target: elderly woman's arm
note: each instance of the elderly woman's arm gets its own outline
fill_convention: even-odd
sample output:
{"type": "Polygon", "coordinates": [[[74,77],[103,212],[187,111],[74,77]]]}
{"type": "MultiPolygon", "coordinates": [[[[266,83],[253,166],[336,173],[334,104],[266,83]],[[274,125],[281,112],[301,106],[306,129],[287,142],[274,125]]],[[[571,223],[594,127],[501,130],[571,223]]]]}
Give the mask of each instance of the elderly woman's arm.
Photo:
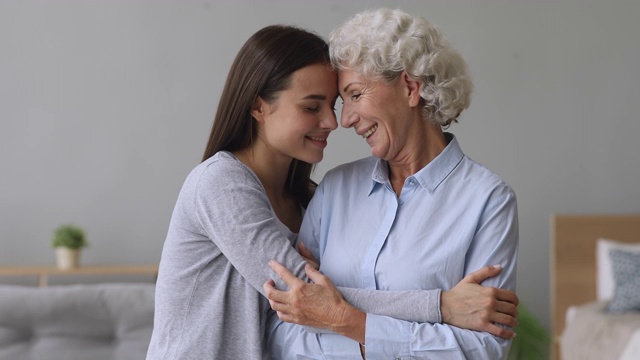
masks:
{"type": "MultiPolygon", "coordinates": [[[[512,327],[516,325],[518,298],[512,291],[479,285],[483,281],[500,273],[501,267],[487,266],[467,276],[450,291],[432,290],[419,290],[391,291],[345,288],[336,288],[327,277],[310,267],[306,267],[307,275],[314,283],[304,282],[296,277],[279,263],[272,261],[270,265],[276,273],[289,287],[288,291],[277,290],[272,280],[266,282],[263,288],[272,308],[283,321],[332,331],[359,341],[357,334],[364,331],[364,314],[369,313],[387,316],[397,319],[427,323],[445,323],[466,329],[489,332],[494,335],[508,339],[513,336],[513,330],[495,325],[497,323],[512,327]]],[[[308,331],[319,332],[312,328],[308,331]]]]}
{"type": "MultiPolygon", "coordinates": [[[[391,322],[395,330],[398,320],[410,327],[414,325],[420,328],[437,327],[428,322],[402,321],[397,317],[381,316],[371,313],[367,314],[346,302],[328,278],[312,268],[306,268],[309,277],[314,283],[306,283],[297,278],[283,266],[275,262],[270,262],[271,267],[291,288],[287,291],[278,291],[273,285],[273,281],[266,282],[264,288],[273,309],[281,310],[271,315],[267,325],[267,335],[266,339],[271,357],[278,359],[297,359],[299,355],[316,356],[322,353],[336,355],[336,358],[347,359],[352,355],[358,358],[356,343],[349,342],[347,338],[363,343],[365,342],[367,317],[375,318],[377,323],[391,322]],[[331,336],[310,326],[326,329],[335,332],[333,341],[325,343],[321,347],[317,336],[331,336]]],[[[495,308],[499,302],[485,301],[502,293],[515,298],[514,303],[504,302],[516,312],[517,298],[512,292],[478,285],[477,281],[502,269],[488,266],[467,276],[450,291],[443,291],[442,309],[450,318],[444,318],[443,322],[460,322],[464,330],[476,327],[503,334],[502,338],[509,339],[514,335],[513,331],[498,326],[488,319],[489,316],[501,316],[514,320],[511,316],[489,309],[489,305],[495,308]],[[449,301],[449,308],[445,305],[444,301],[449,301]]],[[[391,299],[397,296],[399,303],[388,303],[385,311],[392,312],[404,305],[406,311],[419,311],[414,304],[406,303],[407,296],[418,296],[423,291],[377,291],[363,290],[356,298],[367,293],[378,299],[385,294],[391,299]]],[[[505,344],[503,339],[498,339],[497,344],[505,344]]],[[[422,335],[424,339],[433,337],[435,333],[428,336],[422,335]]],[[[375,330],[380,325],[368,327],[375,330]]],[[[451,327],[455,332],[459,327],[451,327]]],[[[390,355],[393,351],[385,353],[390,355]]]]}
{"type": "MultiPolygon", "coordinates": [[[[366,323],[366,338],[368,359],[388,359],[390,354],[397,357],[404,354],[414,356],[424,356],[437,352],[447,358],[492,359],[506,359],[511,341],[494,337],[486,333],[470,331],[440,324],[417,324],[376,315],[368,315],[366,323]]],[[[517,205],[515,195],[509,187],[505,185],[494,190],[482,215],[478,229],[468,253],[465,268],[467,272],[485,263],[505,264],[500,276],[488,279],[484,284],[498,288],[516,290],[516,259],[518,243],[517,205]]]]}
{"type": "MultiPolygon", "coordinates": [[[[420,322],[445,323],[466,329],[485,331],[497,336],[508,339],[514,335],[513,330],[495,325],[496,323],[510,327],[516,326],[517,307],[519,300],[513,291],[480,286],[484,280],[498,275],[502,270],[501,266],[487,266],[467,276],[450,291],[441,291],[440,289],[426,290],[387,291],[338,287],[338,290],[347,302],[358,310],[389,316],[398,319],[420,322]]],[[[294,279],[287,269],[275,261],[270,265],[281,279],[288,277],[292,280],[286,284],[291,288],[295,287],[299,294],[289,294],[276,291],[274,282],[265,283],[264,290],[274,309],[281,308],[279,315],[289,318],[288,322],[308,325],[316,322],[315,328],[308,328],[308,330],[317,333],[330,327],[327,322],[330,315],[335,313],[334,309],[328,309],[327,314],[317,313],[321,318],[315,319],[309,318],[315,309],[305,309],[286,306],[289,297],[294,298],[303,295],[305,291],[315,291],[314,299],[316,304],[326,304],[335,298],[335,289],[329,279],[325,280],[319,273],[313,276],[323,280],[323,285],[329,289],[319,289],[318,281],[312,279],[316,284],[311,285],[294,279]]],[[[319,270],[319,263],[302,242],[298,242],[298,250],[312,268],[307,271],[319,270]]]]}

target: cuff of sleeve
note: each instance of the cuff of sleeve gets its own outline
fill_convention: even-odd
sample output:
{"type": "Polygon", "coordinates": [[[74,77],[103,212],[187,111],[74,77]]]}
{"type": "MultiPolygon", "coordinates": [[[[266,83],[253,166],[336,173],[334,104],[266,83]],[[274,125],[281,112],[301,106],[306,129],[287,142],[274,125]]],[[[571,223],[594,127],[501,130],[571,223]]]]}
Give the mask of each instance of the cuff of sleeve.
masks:
{"type": "Polygon", "coordinates": [[[408,357],[410,354],[411,331],[409,322],[395,320],[389,317],[372,314],[367,314],[366,320],[365,337],[365,341],[368,360],[382,359],[387,360],[391,358],[402,357],[408,357]]]}
{"type": "Polygon", "coordinates": [[[435,298],[429,300],[430,303],[434,303],[436,304],[435,309],[433,308],[429,309],[429,317],[434,319],[435,320],[431,322],[433,323],[442,323],[441,304],[441,289],[437,289],[437,290],[429,293],[429,296],[435,298]]]}
{"type": "Polygon", "coordinates": [[[362,358],[358,342],[340,335],[329,333],[323,333],[318,335],[320,345],[322,349],[322,358],[328,360],[361,360],[362,358]]]}

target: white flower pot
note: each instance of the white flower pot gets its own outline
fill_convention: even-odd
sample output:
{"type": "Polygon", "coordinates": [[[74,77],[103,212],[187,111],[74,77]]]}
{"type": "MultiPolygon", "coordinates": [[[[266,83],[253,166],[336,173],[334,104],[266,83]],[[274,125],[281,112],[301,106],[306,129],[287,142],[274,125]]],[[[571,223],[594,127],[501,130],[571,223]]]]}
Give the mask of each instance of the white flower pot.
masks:
{"type": "Polygon", "coordinates": [[[59,247],[55,249],[57,263],[57,267],[61,269],[71,269],[79,267],[80,253],[80,249],[72,249],[63,247],[59,247]]]}

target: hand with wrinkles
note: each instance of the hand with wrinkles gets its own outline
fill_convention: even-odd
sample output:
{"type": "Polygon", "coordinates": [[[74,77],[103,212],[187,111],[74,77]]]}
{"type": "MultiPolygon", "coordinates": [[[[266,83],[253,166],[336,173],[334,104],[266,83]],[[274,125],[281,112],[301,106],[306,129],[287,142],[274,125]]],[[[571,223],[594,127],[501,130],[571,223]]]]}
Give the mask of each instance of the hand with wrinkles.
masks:
{"type": "Polygon", "coordinates": [[[272,260],[268,264],[289,287],[289,291],[278,291],[272,279],[264,283],[263,288],[272,308],[282,321],[329,330],[353,339],[361,343],[364,341],[366,314],[347,303],[338,290],[332,283],[330,279],[307,264],[305,268],[306,274],[313,283],[307,283],[298,278],[277,262],[272,260]]]}

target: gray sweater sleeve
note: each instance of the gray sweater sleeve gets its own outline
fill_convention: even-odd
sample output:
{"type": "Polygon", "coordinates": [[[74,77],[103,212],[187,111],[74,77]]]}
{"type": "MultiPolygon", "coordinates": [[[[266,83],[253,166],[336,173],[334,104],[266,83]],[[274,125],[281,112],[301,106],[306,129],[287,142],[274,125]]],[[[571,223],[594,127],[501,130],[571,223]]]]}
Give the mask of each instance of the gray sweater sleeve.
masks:
{"type": "Polygon", "coordinates": [[[419,290],[391,291],[345,288],[340,287],[338,288],[347,302],[362,311],[369,313],[391,317],[396,319],[424,323],[441,323],[441,318],[440,305],[441,289],[429,290],[419,290]]]}
{"type": "MultiPolygon", "coordinates": [[[[203,169],[200,175],[191,183],[194,187],[193,211],[202,230],[219,248],[225,256],[251,286],[264,295],[262,286],[268,279],[274,279],[277,288],[283,289],[287,286],[267,265],[269,260],[273,259],[284,265],[295,275],[304,280],[308,280],[304,271],[305,261],[291,245],[289,241],[279,229],[269,201],[259,180],[250,170],[227,153],[203,169]]],[[[383,291],[373,290],[341,288],[340,291],[348,302],[362,311],[409,321],[424,322],[440,322],[440,290],[383,291]]]]}

